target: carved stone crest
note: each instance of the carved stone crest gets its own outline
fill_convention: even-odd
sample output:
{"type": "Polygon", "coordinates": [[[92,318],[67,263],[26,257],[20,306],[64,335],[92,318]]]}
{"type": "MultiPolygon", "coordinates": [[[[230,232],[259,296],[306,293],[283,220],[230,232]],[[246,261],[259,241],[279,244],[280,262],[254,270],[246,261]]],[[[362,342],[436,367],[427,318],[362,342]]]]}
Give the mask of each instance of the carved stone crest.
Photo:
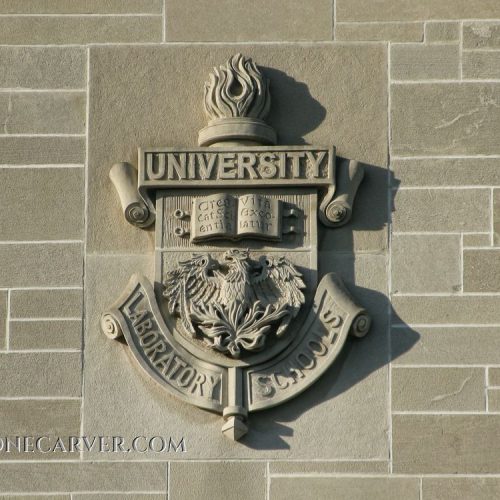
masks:
{"type": "Polygon", "coordinates": [[[317,221],[332,229],[348,222],[355,194],[363,175],[362,166],[352,160],[346,177],[336,179],[334,147],[276,146],[277,134],[264,120],[270,110],[270,83],[250,59],[237,54],[211,73],[205,86],[204,105],[209,122],[199,133],[199,148],[138,148],[138,172],[128,163],[115,163],[110,172],[127,221],[142,229],[155,223],[156,252],[154,285],[141,275],[133,275],[125,292],[101,318],[102,331],[111,338],[124,337],[140,367],[169,392],[199,407],[223,414],[223,434],[238,440],[248,431],[248,413],[278,405],[305,390],[333,363],[349,334],[362,337],[370,328],[370,318],[362,307],[357,306],[336,274],[323,275],[318,285],[317,252],[317,221]]]}

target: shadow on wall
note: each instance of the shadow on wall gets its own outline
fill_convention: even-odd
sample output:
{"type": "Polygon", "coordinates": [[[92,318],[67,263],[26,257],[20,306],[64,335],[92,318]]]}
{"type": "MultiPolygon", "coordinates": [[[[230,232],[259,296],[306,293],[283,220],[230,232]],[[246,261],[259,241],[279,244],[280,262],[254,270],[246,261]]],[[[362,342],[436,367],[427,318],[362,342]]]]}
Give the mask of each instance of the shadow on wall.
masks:
{"type": "Polygon", "coordinates": [[[273,68],[259,67],[271,82],[271,108],[267,122],[278,132],[280,144],[286,144],[303,145],[308,143],[303,136],[315,129],[321,124],[326,116],[326,109],[311,95],[307,85],[294,79],[283,72],[273,68]],[[279,82],[279,92],[273,92],[272,82],[279,82]]]}
{"type": "MultiPolygon", "coordinates": [[[[335,272],[341,276],[356,301],[367,309],[373,319],[372,328],[366,337],[359,339],[349,337],[341,353],[327,372],[307,390],[298,397],[278,407],[249,415],[251,432],[240,441],[251,449],[290,449],[285,437],[293,435],[293,426],[286,425],[313,408],[349,390],[374,373],[382,369],[412,347],[421,338],[417,332],[407,328],[405,341],[394,350],[390,345],[390,322],[401,322],[391,305],[387,294],[357,285],[356,275],[365,272],[370,274],[365,281],[372,282],[381,289],[385,289],[388,281],[387,251],[371,249],[355,254],[354,245],[357,231],[369,232],[378,231],[385,240],[385,228],[390,220],[388,197],[389,193],[388,186],[397,187],[399,183],[388,169],[365,164],[365,178],[358,191],[351,221],[344,227],[337,229],[320,228],[318,245],[323,258],[320,258],[320,277],[329,272],[335,272]],[[361,263],[368,255],[368,262],[361,263]],[[376,262],[369,263],[371,256],[376,262]]],[[[385,389],[375,394],[362,393],[363,404],[371,405],[370,399],[374,397],[390,397],[385,389]]],[[[387,384],[387,374],[380,374],[374,384],[387,384]]],[[[348,162],[338,158],[337,168],[347,168],[348,162]]],[[[366,392],[374,385],[366,383],[366,392]]],[[[355,398],[359,396],[359,391],[353,393],[355,398]]],[[[387,399],[381,405],[387,408],[387,399]]],[[[345,398],[342,403],[349,402],[349,398],[345,398]]]]}

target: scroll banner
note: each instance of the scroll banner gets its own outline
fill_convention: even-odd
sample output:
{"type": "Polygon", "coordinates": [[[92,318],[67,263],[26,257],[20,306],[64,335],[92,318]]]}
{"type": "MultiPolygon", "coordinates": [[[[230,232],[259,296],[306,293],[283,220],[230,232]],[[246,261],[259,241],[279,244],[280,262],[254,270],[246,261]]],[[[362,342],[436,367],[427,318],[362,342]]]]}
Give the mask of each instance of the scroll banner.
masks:
{"type": "Polygon", "coordinates": [[[257,365],[239,368],[243,375],[243,385],[238,387],[228,383],[228,368],[198,359],[177,343],[162,318],[153,288],[146,277],[137,274],[133,275],[125,291],[111,309],[102,316],[101,327],[108,337],[117,339],[123,335],[140,367],[167,391],[188,402],[202,408],[222,413],[229,401],[242,400],[245,407],[250,412],[269,408],[295,397],[307,388],[329,368],[337,357],[349,334],[362,338],[370,328],[370,319],[365,310],[356,305],[341,281],[333,272],[323,278],[318,287],[312,307],[292,343],[281,353],[270,361],[257,365]],[[243,392],[237,395],[227,393],[233,389],[243,392]]]}

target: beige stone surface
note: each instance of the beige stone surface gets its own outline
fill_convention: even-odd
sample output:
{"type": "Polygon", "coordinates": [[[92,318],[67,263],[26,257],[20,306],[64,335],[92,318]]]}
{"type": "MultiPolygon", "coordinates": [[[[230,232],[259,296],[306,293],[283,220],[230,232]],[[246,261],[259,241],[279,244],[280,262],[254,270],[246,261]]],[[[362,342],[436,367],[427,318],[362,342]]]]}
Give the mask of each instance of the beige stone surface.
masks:
{"type": "Polygon", "coordinates": [[[391,264],[392,274],[392,293],[420,293],[443,292],[454,293],[460,291],[461,287],[462,275],[460,264],[461,256],[461,235],[409,235],[399,234],[392,237],[392,260],[391,264]]]}
{"type": "Polygon", "coordinates": [[[493,189],[493,238],[495,246],[500,246],[500,189],[493,189]]]}
{"type": "Polygon", "coordinates": [[[494,389],[488,389],[488,396],[487,394],[488,400],[488,410],[491,412],[500,412],[500,389],[496,388],[494,389]]]}
{"type": "Polygon", "coordinates": [[[31,352],[27,353],[0,353],[0,397],[36,397],[40,396],[51,397],[77,397],[81,395],[81,353],[59,353],[55,352],[37,353],[31,352]]]}
{"type": "Polygon", "coordinates": [[[500,265],[500,249],[473,249],[463,251],[464,292],[496,292],[500,291],[500,274],[498,270],[500,265]]]}
{"type": "Polygon", "coordinates": [[[500,51],[491,51],[463,51],[463,77],[471,79],[500,79],[500,51]]]}
{"type": "Polygon", "coordinates": [[[158,463],[98,463],[66,463],[40,463],[28,464],[22,463],[0,464],[0,491],[11,492],[33,492],[42,491],[47,493],[69,491],[76,492],[93,492],[145,491],[166,492],[166,464],[158,463]],[[23,478],[22,482],[18,478],[23,478]]]}
{"type": "Polygon", "coordinates": [[[0,51],[0,87],[7,88],[38,89],[83,89],[86,85],[86,53],[84,47],[37,47],[21,46],[15,47],[1,46],[0,51]]]}
{"type": "Polygon", "coordinates": [[[304,2],[297,0],[288,0],[284,2],[269,2],[265,0],[255,0],[250,3],[239,0],[220,0],[216,2],[208,0],[166,0],[166,41],[256,41],[331,40],[333,21],[332,3],[328,0],[311,0],[304,2]]]}
{"type": "MultiPolygon", "coordinates": [[[[2,500],[44,500],[45,495],[34,495],[17,494],[13,495],[1,495],[2,500]]],[[[51,495],[51,500],[71,500],[71,494],[67,494],[55,495],[51,495]]]]}
{"type": "Polygon", "coordinates": [[[348,477],[309,477],[287,478],[271,478],[270,500],[301,500],[312,497],[317,500],[345,499],[356,500],[363,500],[367,498],[375,500],[399,500],[403,498],[409,500],[419,500],[419,478],[398,478],[382,477],[378,478],[348,477]]]}
{"type": "Polygon", "coordinates": [[[459,75],[460,57],[458,44],[443,44],[434,45],[418,44],[397,44],[391,45],[391,78],[394,80],[421,80],[444,79],[458,79],[459,75]]]}
{"type": "Polygon", "coordinates": [[[71,320],[67,321],[55,320],[38,320],[36,321],[15,321],[10,323],[9,342],[10,348],[15,350],[32,349],[81,349],[82,343],[82,322],[79,320],[75,321],[71,320]]]}
{"type": "Polygon", "coordinates": [[[30,168],[14,169],[5,168],[0,170],[0,210],[2,214],[0,221],[0,233],[2,240],[13,241],[58,240],[71,239],[69,240],[83,239],[84,175],[84,168],[30,168]]]}
{"type": "Polygon", "coordinates": [[[315,474],[360,473],[387,473],[389,465],[388,461],[379,461],[375,460],[367,461],[339,461],[334,461],[278,461],[269,461],[269,468],[270,474],[315,474]]]}
{"type": "Polygon", "coordinates": [[[425,40],[427,43],[440,42],[449,42],[453,41],[458,42],[460,38],[460,24],[457,22],[445,22],[436,21],[432,22],[425,22],[425,40]]]}
{"type": "MultiPolygon", "coordinates": [[[[410,365],[415,364],[420,365],[459,364],[496,364],[500,362],[500,338],[497,327],[476,327],[472,326],[460,327],[449,326],[451,327],[438,326],[434,327],[416,327],[412,329],[405,327],[396,327],[392,328],[391,346],[393,355],[397,364],[410,365]],[[409,348],[416,332],[419,337],[418,341],[409,348]]],[[[448,322],[453,323],[454,319],[451,315],[448,322]]]]}
{"type": "Polygon", "coordinates": [[[471,247],[486,247],[491,245],[491,235],[488,233],[464,233],[463,236],[463,242],[464,248],[471,247]]]}
{"type": "Polygon", "coordinates": [[[427,411],[432,412],[445,411],[485,411],[485,371],[481,368],[416,368],[392,368],[392,379],[391,386],[393,411],[427,411]]]}
{"type": "Polygon", "coordinates": [[[424,37],[424,27],[423,23],[385,23],[337,23],[335,26],[335,40],[342,41],[380,41],[403,42],[422,42],[424,37]]]}
{"type": "Polygon", "coordinates": [[[481,19],[496,18],[500,17],[500,5],[494,0],[476,0],[472,3],[467,0],[421,0],[417,2],[410,0],[382,0],[368,3],[364,0],[337,0],[336,13],[338,21],[407,21],[427,19],[432,20],[469,18],[481,19]]]}
{"type": "MultiPolygon", "coordinates": [[[[147,256],[87,256],[87,278],[85,350],[85,378],[84,434],[136,436],[141,435],[168,435],[177,440],[183,435],[188,449],[181,457],[173,456],[168,458],[228,459],[232,458],[331,459],[387,459],[387,336],[387,299],[384,295],[386,256],[361,256],[356,267],[356,286],[351,285],[351,291],[377,319],[369,335],[360,342],[349,341],[342,356],[314,385],[314,390],[307,390],[300,397],[276,408],[251,414],[250,433],[237,443],[228,440],[220,431],[220,416],[199,410],[169,395],[136,368],[125,345],[110,340],[99,331],[99,319],[104,307],[122,292],[132,272],[145,272],[151,275],[152,257],[147,256]]],[[[163,459],[157,454],[129,454],[109,459],[163,459]]],[[[331,264],[344,270],[346,280],[355,271],[348,262],[330,260],[331,264]]],[[[93,459],[96,454],[86,454],[93,459]]]]}
{"type": "MultiPolygon", "coordinates": [[[[40,449],[48,450],[50,445],[54,446],[57,437],[78,436],[80,428],[80,416],[81,400],[46,400],[8,400],[0,401],[0,419],[2,427],[2,438],[8,437],[15,442],[16,436],[45,436],[49,437],[40,442],[40,449]]],[[[17,451],[13,449],[8,453],[5,449],[5,445],[0,452],[0,460],[50,460],[73,459],[78,458],[78,452],[55,452],[45,453],[36,449],[33,439],[28,445],[35,451],[29,452],[17,451]]]]}
{"type": "Polygon", "coordinates": [[[467,49],[500,49],[500,21],[495,21],[493,22],[465,22],[463,28],[463,47],[467,49]]]}
{"type": "Polygon", "coordinates": [[[5,349],[6,335],[7,329],[8,327],[7,322],[8,300],[8,292],[2,290],[0,293],[0,350],[5,349]]]}
{"type": "Polygon", "coordinates": [[[84,14],[110,14],[115,13],[119,14],[128,13],[152,13],[161,14],[162,10],[162,0],[85,0],[85,2],[76,2],[65,0],[3,0],[0,6],[0,13],[5,14],[73,14],[77,13],[84,14]]]}
{"type": "Polygon", "coordinates": [[[203,85],[211,68],[235,52],[242,51],[257,62],[271,81],[272,105],[268,121],[278,132],[281,144],[335,144],[339,155],[381,166],[387,164],[387,102],[386,47],[382,45],[324,43],[313,46],[304,44],[276,44],[254,45],[230,45],[202,46],[104,47],[91,49],[90,76],[91,81],[89,147],[89,221],[88,252],[100,251],[141,253],[152,249],[153,234],[140,231],[131,226],[115,224],[121,219],[121,210],[111,183],[105,180],[109,169],[114,162],[127,160],[137,164],[137,146],[191,146],[196,143],[198,130],[206,124],[201,102],[203,85]],[[141,61],[141,71],[130,72],[129,67],[141,61]],[[144,102],[156,102],[154,107],[145,107],[144,102]],[[127,74],[127,85],[122,84],[123,74],[127,74]],[[127,106],[117,106],[116,102],[127,102],[127,106]],[[103,144],[103,134],[107,139],[103,144]]]}
{"type": "Polygon", "coordinates": [[[500,479],[496,477],[458,477],[434,478],[424,477],[422,484],[423,498],[426,500],[455,500],[459,498],[464,498],[478,500],[497,500],[500,496],[500,479]]]}
{"type": "Polygon", "coordinates": [[[93,494],[85,493],[78,494],[72,494],[72,500],[165,500],[165,493],[118,493],[114,494],[110,493],[106,494],[100,493],[93,494]]]}
{"type": "Polygon", "coordinates": [[[39,93],[41,92],[30,93],[26,92],[14,93],[0,93],[0,122],[2,126],[2,134],[14,134],[18,133],[31,134],[85,134],[85,123],[86,97],[84,93],[75,92],[39,93]]]}
{"type": "Polygon", "coordinates": [[[71,16],[65,16],[12,16],[0,17],[0,44],[12,45],[27,44],[34,45],[57,44],[115,43],[138,42],[160,42],[162,38],[162,16],[71,16]]]}
{"type": "Polygon", "coordinates": [[[490,215],[490,189],[446,189],[410,189],[400,190],[395,193],[393,217],[393,230],[399,232],[480,232],[487,231],[491,228],[490,215]]]}
{"type": "Polygon", "coordinates": [[[2,165],[61,164],[83,164],[85,160],[85,137],[27,137],[17,136],[13,137],[5,136],[0,136],[0,149],[2,153],[0,161],[2,165]]]}
{"type": "Polygon", "coordinates": [[[173,462],[170,466],[170,475],[169,488],[171,496],[179,500],[194,500],[206,498],[217,498],[221,499],[230,498],[245,500],[265,500],[266,496],[266,462],[223,462],[196,462],[192,463],[182,462],[173,462]]]}
{"type": "Polygon", "coordinates": [[[490,367],[488,371],[488,385],[491,386],[495,386],[500,387],[500,368],[496,367],[490,367]]]}
{"type": "Polygon", "coordinates": [[[500,181],[498,170],[500,163],[498,158],[412,158],[410,159],[392,159],[391,168],[394,174],[393,182],[394,188],[400,184],[405,187],[422,186],[491,186],[498,185],[500,181]]]}
{"type": "Polygon", "coordinates": [[[394,473],[425,474],[429,473],[438,474],[467,474],[498,473],[500,469],[500,450],[491,444],[497,442],[500,436],[500,415],[479,415],[393,415],[393,452],[394,456],[393,469],[394,473]]]}
{"type": "Polygon", "coordinates": [[[500,109],[496,103],[500,98],[500,84],[494,83],[430,83],[425,85],[415,84],[391,85],[392,111],[392,154],[410,156],[434,155],[438,156],[449,155],[500,154],[500,146],[494,137],[500,125],[500,109]]]}
{"type": "Polygon", "coordinates": [[[78,318],[82,316],[83,310],[83,291],[80,289],[45,289],[43,290],[13,290],[11,293],[11,318],[78,318]]]}
{"type": "Polygon", "coordinates": [[[453,297],[443,296],[394,296],[392,303],[397,316],[395,323],[403,322],[411,324],[460,324],[469,325],[477,324],[500,323],[500,296],[457,296],[453,297]]]}
{"type": "Polygon", "coordinates": [[[45,287],[58,286],[77,286],[82,284],[82,245],[78,243],[34,243],[22,244],[13,243],[9,244],[0,244],[0,261],[2,265],[0,269],[0,283],[7,287],[39,286],[45,287]]]}

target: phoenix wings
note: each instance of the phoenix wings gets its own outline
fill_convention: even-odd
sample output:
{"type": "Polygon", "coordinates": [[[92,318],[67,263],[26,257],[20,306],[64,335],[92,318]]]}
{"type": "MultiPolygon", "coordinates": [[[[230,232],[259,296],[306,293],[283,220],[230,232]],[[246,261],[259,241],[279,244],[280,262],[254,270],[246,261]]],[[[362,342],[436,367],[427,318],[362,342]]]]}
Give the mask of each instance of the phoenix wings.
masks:
{"type": "Polygon", "coordinates": [[[305,286],[302,276],[286,257],[278,257],[262,256],[258,262],[250,260],[248,250],[232,249],[224,253],[222,265],[208,254],[194,254],[191,259],[179,262],[179,267],[166,274],[164,295],[167,300],[169,313],[179,316],[184,327],[192,335],[197,334],[192,321],[198,311],[213,307],[230,309],[236,305],[251,309],[256,305],[264,311],[275,313],[268,316],[281,319],[276,332],[278,336],[282,335],[291,321],[298,313],[305,299],[302,290],[305,286]]]}

